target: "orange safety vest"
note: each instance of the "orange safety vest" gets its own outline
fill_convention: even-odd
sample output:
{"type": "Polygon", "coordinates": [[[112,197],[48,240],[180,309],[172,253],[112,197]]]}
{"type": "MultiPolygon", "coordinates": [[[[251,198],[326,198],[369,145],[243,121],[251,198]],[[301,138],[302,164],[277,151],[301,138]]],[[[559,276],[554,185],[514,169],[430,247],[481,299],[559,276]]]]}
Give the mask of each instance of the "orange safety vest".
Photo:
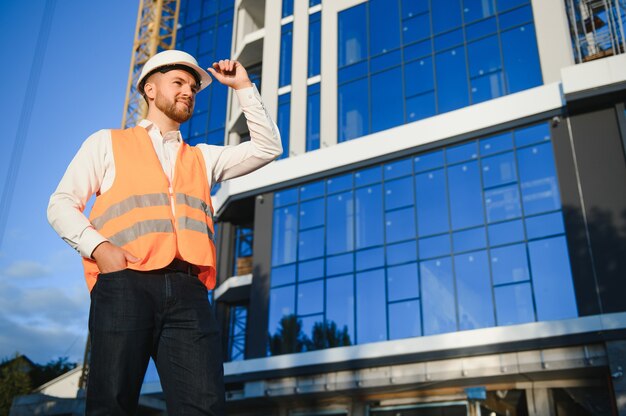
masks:
{"type": "MultiPolygon", "coordinates": [[[[141,259],[138,263],[128,263],[128,269],[147,271],[160,269],[168,265],[177,257],[197,266],[200,270],[199,278],[209,290],[215,286],[216,266],[216,252],[214,242],[213,210],[205,162],[200,150],[183,143],[179,149],[171,188],[146,130],[139,126],[124,130],[110,130],[116,174],[111,188],[102,194],[98,192],[88,220],[109,241],[141,259]],[[171,205],[172,196],[175,202],[175,218],[171,205]]],[[[93,288],[100,272],[94,259],[83,258],[85,276],[89,290],[93,288]]]]}

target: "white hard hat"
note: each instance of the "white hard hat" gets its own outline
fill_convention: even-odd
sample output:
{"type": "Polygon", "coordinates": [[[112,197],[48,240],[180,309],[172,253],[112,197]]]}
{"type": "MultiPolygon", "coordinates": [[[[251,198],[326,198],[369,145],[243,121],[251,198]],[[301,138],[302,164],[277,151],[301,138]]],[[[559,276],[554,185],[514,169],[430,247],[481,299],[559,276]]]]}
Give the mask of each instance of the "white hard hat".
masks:
{"type": "Polygon", "coordinates": [[[199,91],[208,86],[212,81],[211,75],[199,66],[195,58],[191,55],[185,52],[177,50],[165,50],[151,57],[144,65],[137,82],[136,88],[143,94],[143,81],[156,72],[166,70],[170,67],[173,69],[190,69],[194,71],[197,76],[195,81],[199,82],[199,91]]]}

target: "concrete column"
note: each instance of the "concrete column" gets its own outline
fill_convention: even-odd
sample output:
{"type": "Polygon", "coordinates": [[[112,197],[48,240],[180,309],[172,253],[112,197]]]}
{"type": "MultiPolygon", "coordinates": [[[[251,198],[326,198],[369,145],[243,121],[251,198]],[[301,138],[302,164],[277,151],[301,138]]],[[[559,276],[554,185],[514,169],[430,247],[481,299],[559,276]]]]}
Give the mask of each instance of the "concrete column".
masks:
{"type": "Polygon", "coordinates": [[[560,81],[560,69],[575,64],[572,44],[570,34],[565,1],[561,0],[532,0],[532,6],[540,60],[544,84],[547,84],[560,81]]]}
{"type": "Polygon", "coordinates": [[[262,89],[261,95],[266,109],[273,120],[277,119],[278,96],[277,92],[279,79],[280,44],[282,0],[266,0],[265,15],[265,33],[263,46],[262,89]]]}
{"type": "Polygon", "coordinates": [[[292,68],[291,93],[290,134],[290,156],[302,154],[306,152],[305,138],[306,132],[307,79],[308,71],[308,36],[309,28],[308,1],[294,1],[293,41],[292,68]]]}
{"type": "Polygon", "coordinates": [[[526,393],[528,412],[529,416],[556,416],[551,393],[548,388],[530,388],[526,389],[526,393]]]}
{"type": "Polygon", "coordinates": [[[613,392],[616,402],[616,407],[620,416],[626,416],[626,340],[619,340],[617,341],[610,341],[606,343],[607,355],[609,363],[609,367],[613,386],[613,392]]]}

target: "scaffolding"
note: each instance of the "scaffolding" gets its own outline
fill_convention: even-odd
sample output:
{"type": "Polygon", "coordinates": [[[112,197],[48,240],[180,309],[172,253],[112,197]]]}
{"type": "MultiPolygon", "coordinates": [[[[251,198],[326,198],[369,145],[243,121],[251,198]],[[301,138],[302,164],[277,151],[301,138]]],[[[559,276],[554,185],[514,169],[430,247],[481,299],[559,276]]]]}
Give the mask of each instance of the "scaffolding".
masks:
{"type": "Polygon", "coordinates": [[[573,40],[575,54],[577,63],[581,63],[626,52],[626,36],[625,32],[626,20],[626,0],[566,0],[571,35],[573,40]]]}
{"type": "Polygon", "coordinates": [[[147,60],[160,51],[172,49],[176,46],[176,35],[178,27],[180,0],[140,0],[136,29],[131,60],[123,114],[122,127],[127,128],[133,126],[146,115],[147,107],[143,98],[136,89],[136,84],[142,68],[147,60]]]}

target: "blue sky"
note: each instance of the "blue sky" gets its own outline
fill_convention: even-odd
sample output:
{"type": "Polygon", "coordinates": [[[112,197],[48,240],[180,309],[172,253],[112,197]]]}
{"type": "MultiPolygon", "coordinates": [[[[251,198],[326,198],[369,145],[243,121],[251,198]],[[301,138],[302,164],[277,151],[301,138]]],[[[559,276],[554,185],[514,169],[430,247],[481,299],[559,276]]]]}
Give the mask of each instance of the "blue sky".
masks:
{"type": "MultiPolygon", "coordinates": [[[[87,333],[89,298],[84,279],[79,255],[58,237],[46,220],[46,209],[49,197],[81,143],[93,132],[102,128],[118,128],[121,121],[139,1],[125,0],[111,0],[104,2],[69,0],[57,0],[51,29],[22,157],[17,176],[16,186],[8,213],[5,234],[0,247],[0,360],[17,352],[28,355],[33,361],[43,363],[60,356],[67,356],[73,361],[82,361],[87,333]]],[[[6,133],[4,151],[0,153],[0,193],[5,189],[9,159],[14,146],[38,33],[45,5],[45,0],[19,1],[0,0],[0,49],[5,53],[0,70],[4,96],[0,103],[0,114],[6,133]]]]}

